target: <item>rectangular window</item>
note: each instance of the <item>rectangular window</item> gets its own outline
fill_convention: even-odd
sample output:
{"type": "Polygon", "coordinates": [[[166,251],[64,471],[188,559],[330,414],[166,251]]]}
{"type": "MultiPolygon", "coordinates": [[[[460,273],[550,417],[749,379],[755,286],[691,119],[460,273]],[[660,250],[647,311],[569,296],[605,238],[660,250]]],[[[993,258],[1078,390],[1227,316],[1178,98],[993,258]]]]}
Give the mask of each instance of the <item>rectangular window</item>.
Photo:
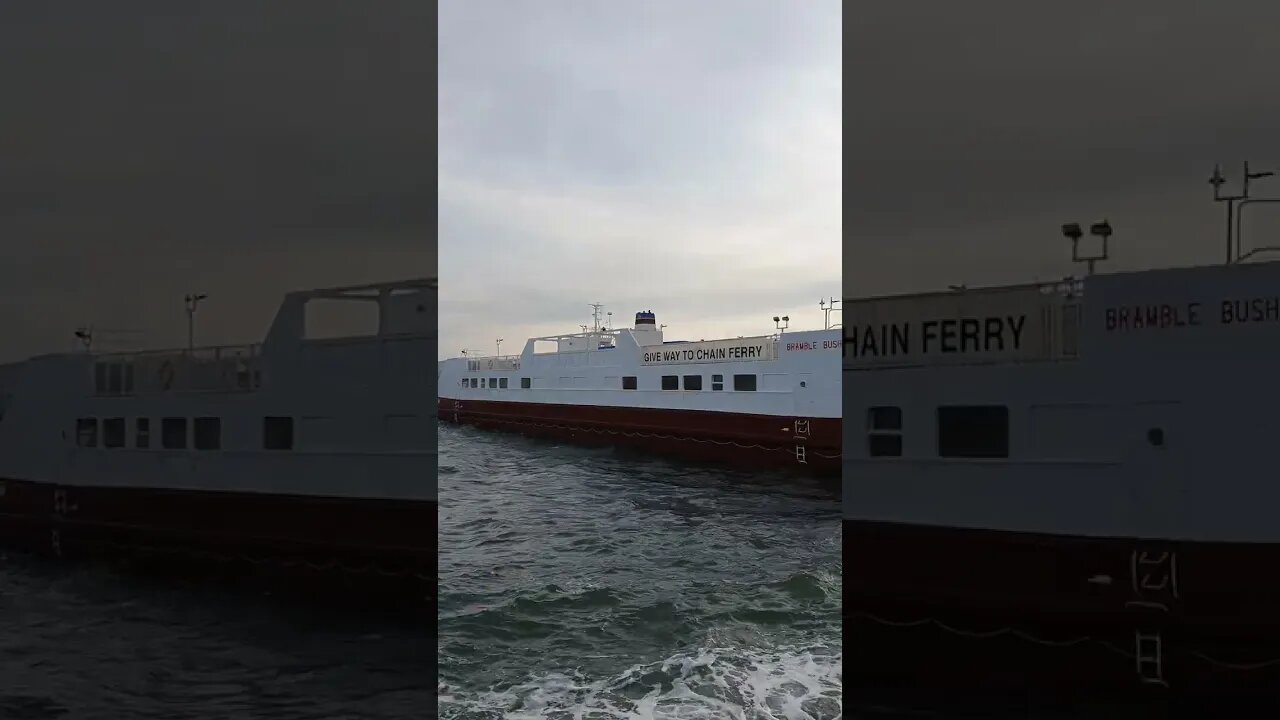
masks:
{"type": "Polygon", "coordinates": [[[492,389],[499,388],[497,378],[489,378],[489,388],[492,389]]]}
{"type": "Polygon", "coordinates": [[[702,375],[689,375],[683,376],[684,390],[699,391],[702,389],[702,375]]]}
{"type": "Polygon", "coordinates": [[[662,376],[661,381],[661,386],[662,390],[679,390],[679,376],[662,376]]]}
{"type": "Polygon", "coordinates": [[[96,447],[97,443],[98,423],[96,418],[78,418],[76,425],[76,442],[79,447],[96,447]]]}
{"type": "Polygon", "coordinates": [[[108,364],[104,362],[99,362],[95,364],[95,391],[99,394],[106,394],[108,386],[108,364]]]}
{"type": "Polygon", "coordinates": [[[723,381],[723,375],[717,374],[713,374],[712,379],[712,391],[723,391],[724,386],[723,381]]]}
{"type": "Polygon", "coordinates": [[[637,390],[637,377],[633,376],[624,376],[622,379],[622,388],[625,390],[637,390]]]}
{"type": "Polygon", "coordinates": [[[291,450],[293,446],[293,417],[263,417],[263,448],[270,450],[291,450]]]}
{"type": "Polygon", "coordinates": [[[531,389],[531,378],[526,377],[521,379],[521,389],[531,389]]]}
{"type": "Polygon", "coordinates": [[[757,387],[757,376],[753,374],[736,374],[734,377],[734,391],[756,391],[757,387]]]}
{"type": "Polygon", "coordinates": [[[473,390],[474,389],[478,387],[478,379],[473,377],[474,378],[470,378],[470,386],[473,390]]]}
{"type": "Polygon", "coordinates": [[[126,427],[124,418],[107,418],[102,420],[102,433],[103,447],[108,448],[123,448],[126,444],[126,427]]]}
{"type": "Polygon", "coordinates": [[[137,418],[135,422],[135,427],[134,448],[146,449],[150,447],[150,433],[149,418],[137,418]]]}
{"type": "Polygon", "coordinates": [[[882,406],[869,408],[867,414],[868,452],[869,457],[901,457],[903,450],[903,442],[902,431],[903,427],[902,414],[900,407],[882,406]]]}
{"type": "Polygon", "coordinates": [[[109,366],[109,384],[108,389],[110,394],[121,394],[123,391],[123,366],[119,363],[111,363],[109,366]]]}
{"type": "Polygon", "coordinates": [[[134,390],[134,367],[132,363],[128,363],[124,365],[124,383],[123,392],[126,394],[133,394],[134,390]]]}
{"type": "Polygon", "coordinates": [[[504,377],[499,379],[499,389],[508,389],[508,378],[504,377]]]}
{"type": "Polygon", "coordinates": [[[487,389],[487,378],[480,378],[480,388],[483,389],[487,389]]]}
{"type": "Polygon", "coordinates": [[[194,447],[198,450],[218,450],[221,446],[221,427],[220,418],[214,417],[197,417],[193,422],[194,447]]]}
{"type": "Polygon", "coordinates": [[[1007,458],[1009,454],[1009,423],[1008,408],[1004,406],[953,406],[937,408],[938,434],[938,454],[942,457],[967,458],[1007,458]]]}
{"type": "Polygon", "coordinates": [[[161,441],[163,449],[185,449],[187,445],[187,423],[186,418],[167,417],[162,419],[161,428],[161,441]]]}

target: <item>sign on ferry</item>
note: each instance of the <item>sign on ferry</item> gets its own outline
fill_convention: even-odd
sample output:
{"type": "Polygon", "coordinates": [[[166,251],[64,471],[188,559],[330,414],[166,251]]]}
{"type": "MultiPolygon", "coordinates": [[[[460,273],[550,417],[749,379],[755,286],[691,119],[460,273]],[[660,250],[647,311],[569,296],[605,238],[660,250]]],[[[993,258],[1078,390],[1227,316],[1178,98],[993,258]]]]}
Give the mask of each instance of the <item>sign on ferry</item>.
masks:
{"type": "Polygon", "coordinates": [[[775,358],[775,341],[768,337],[754,337],[692,343],[685,343],[643,348],[642,361],[644,365],[663,365],[674,364],[771,360],[775,358]]]}
{"type": "Polygon", "coordinates": [[[1005,361],[1041,357],[1052,350],[1046,328],[1054,315],[1055,299],[1034,289],[1018,288],[1010,290],[977,291],[867,300],[849,304],[845,325],[844,365],[851,367],[1005,361]]]}

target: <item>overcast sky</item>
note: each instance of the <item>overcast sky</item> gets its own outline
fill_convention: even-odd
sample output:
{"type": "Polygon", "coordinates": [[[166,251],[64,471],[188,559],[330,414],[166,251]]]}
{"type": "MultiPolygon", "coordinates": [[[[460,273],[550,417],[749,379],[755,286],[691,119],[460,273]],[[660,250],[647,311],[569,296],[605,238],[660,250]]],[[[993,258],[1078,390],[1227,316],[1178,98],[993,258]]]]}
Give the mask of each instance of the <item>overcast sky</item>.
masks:
{"type": "Polygon", "coordinates": [[[728,0],[691,3],[666,0],[638,2],[443,2],[440,10],[439,107],[440,357],[456,356],[461,349],[493,354],[495,338],[504,337],[503,353],[518,353],[529,336],[575,331],[590,320],[589,302],[603,302],[621,325],[630,326],[637,310],[654,310],[671,339],[696,339],[772,332],[774,314],[790,314],[793,329],[823,327],[818,301],[841,292],[841,5],[838,1],[728,0]]]}
{"type": "Polygon", "coordinates": [[[211,295],[199,314],[197,343],[260,341],[285,290],[434,275],[436,258],[431,193],[433,38],[432,4],[411,0],[364,3],[318,0],[299,3],[70,0],[58,3],[0,2],[0,339],[0,361],[69,348],[77,324],[143,331],[144,342],[164,346],[186,343],[182,295],[194,289],[211,295]]]}
{"type": "MultiPolygon", "coordinates": [[[[1241,160],[1251,160],[1256,168],[1280,170],[1280,97],[1274,90],[1280,68],[1280,3],[1187,1],[1029,3],[1010,0],[949,3],[904,1],[858,4],[844,43],[850,97],[843,127],[851,172],[846,185],[845,295],[936,289],[952,283],[1019,282],[1071,274],[1070,246],[1058,229],[1063,222],[1112,221],[1112,260],[1099,270],[1223,262],[1225,206],[1213,203],[1208,179],[1217,160],[1233,182],[1239,182],[1241,160]]],[[[1271,205],[1247,210],[1245,245],[1280,244],[1280,215],[1271,205]]],[[[1255,194],[1280,197],[1280,178],[1258,183],[1255,194]]]]}

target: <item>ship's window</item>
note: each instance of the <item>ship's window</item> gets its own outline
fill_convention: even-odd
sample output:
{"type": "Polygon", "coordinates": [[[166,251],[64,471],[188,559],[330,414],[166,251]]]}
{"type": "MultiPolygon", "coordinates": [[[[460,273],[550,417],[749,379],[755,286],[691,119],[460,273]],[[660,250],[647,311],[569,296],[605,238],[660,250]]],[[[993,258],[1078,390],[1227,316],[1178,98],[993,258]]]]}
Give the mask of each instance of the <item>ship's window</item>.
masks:
{"type": "Polygon", "coordinates": [[[289,450],[293,448],[293,417],[263,417],[263,448],[271,450],[289,450]]]}
{"type": "Polygon", "coordinates": [[[881,406],[869,408],[867,413],[868,455],[872,457],[901,457],[903,449],[902,427],[902,410],[898,407],[881,406]]]}
{"type": "Polygon", "coordinates": [[[95,391],[100,394],[106,393],[108,385],[108,364],[104,362],[99,362],[95,364],[95,391]]]}
{"type": "Polygon", "coordinates": [[[753,374],[734,374],[734,391],[757,391],[757,376],[753,374]]]}
{"type": "Polygon", "coordinates": [[[187,445],[187,423],[186,418],[169,417],[161,419],[161,441],[163,449],[185,449],[187,445]]]}
{"type": "Polygon", "coordinates": [[[123,366],[119,363],[111,363],[109,366],[109,379],[108,390],[110,394],[121,394],[123,390],[123,366]]]}
{"type": "Polygon", "coordinates": [[[497,378],[489,378],[489,386],[491,389],[498,388],[497,378]]]}
{"type": "Polygon", "coordinates": [[[136,418],[135,425],[134,448],[146,449],[150,447],[150,433],[149,418],[136,418]]]}
{"type": "Polygon", "coordinates": [[[124,370],[124,375],[123,392],[126,394],[132,394],[134,391],[134,367],[132,363],[128,363],[123,366],[124,370]]]}
{"type": "Polygon", "coordinates": [[[126,443],[126,439],[125,422],[124,418],[107,418],[102,420],[102,439],[104,448],[123,448],[126,443]]]}
{"type": "Polygon", "coordinates": [[[98,423],[96,418],[79,418],[76,425],[77,431],[77,445],[81,447],[97,447],[97,441],[98,423]]]}
{"type": "Polygon", "coordinates": [[[687,390],[697,391],[702,389],[702,375],[690,375],[683,377],[684,389],[687,390]]]}
{"type": "Polygon", "coordinates": [[[723,383],[723,375],[717,374],[712,374],[712,391],[723,391],[724,386],[723,383]]]}
{"type": "Polygon", "coordinates": [[[868,431],[902,431],[902,413],[899,407],[882,406],[869,408],[868,413],[868,431]]]}
{"type": "Polygon", "coordinates": [[[474,378],[470,378],[470,387],[474,389],[478,387],[478,379],[473,377],[474,378]]]}
{"type": "Polygon", "coordinates": [[[973,458],[1007,458],[1009,454],[1009,423],[1008,408],[1003,406],[953,406],[937,408],[938,430],[938,455],[944,457],[973,458]]]}
{"type": "Polygon", "coordinates": [[[662,376],[661,381],[661,386],[662,390],[679,390],[679,376],[662,376]]]}
{"type": "Polygon", "coordinates": [[[526,378],[521,378],[521,389],[531,389],[531,378],[524,377],[526,378]]]}
{"type": "Polygon", "coordinates": [[[637,377],[633,376],[624,376],[622,379],[622,388],[625,390],[637,390],[637,377]]]}
{"type": "Polygon", "coordinates": [[[480,378],[480,388],[484,389],[487,388],[487,378],[480,378]]]}
{"type": "Polygon", "coordinates": [[[504,377],[499,379],[499,389],[508,389],[508,378],[504,377]]]}
{"type": "Polygon", "coordinates": [[[198,450],[220,450],[221,430],[220,417],[197,417],[193,422],[194,447],[198,450]]]}

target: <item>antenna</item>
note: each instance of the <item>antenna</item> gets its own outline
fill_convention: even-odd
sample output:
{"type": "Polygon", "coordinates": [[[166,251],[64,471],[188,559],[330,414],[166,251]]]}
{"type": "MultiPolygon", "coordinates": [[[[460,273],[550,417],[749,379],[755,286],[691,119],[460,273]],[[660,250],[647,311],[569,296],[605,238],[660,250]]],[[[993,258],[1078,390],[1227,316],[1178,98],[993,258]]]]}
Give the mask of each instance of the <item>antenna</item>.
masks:
{"type": "Polygon", "coordinates": [[[597,302],[589,305],[593,308],[592,316],[593,321],[592,332],[598,332],[602,329],[601,320],[601,312],[603,305],[597,302]]]}
{"type": "Polygon", "coordinates": [[[1243,206],[1249,203],[1249,187],[1250,181],[1272,176],[1276,173],[1271,171],[1251,172],[1248,161],[1243,161],[1243,177],[1241,194],[1226,196],[1221,194],[1220,186],[1226,182],[1222,174],[1220,165],[1215,165],[1213,173],[1208,182],[1214,187],[1214,202],[1227,202],[1226,255],[1226,265],[1241,260],[1238,250],[1238,234],[1236,230],[1235,210],[1237,201],[1243,206]]]}
{"type": "Polygon", "coordinates": [[[840,323],[832,325],[830,321],[831,312],[842,312],[842,308],[836,307],[837,303],[841,303],[842,301],[831,296],[828,300],[820,300],[819,305],[824,313],[824,329],[832,329],[840,326],[840,323]]]}
{"type": "Polygon", "coordinates": [[[1109,259],[1109,248],[1108,244],[1109,238],[1113,233],[1112,228],[1106,219],[1101,222],[1090,225],[1090,236],[1102,237],[1102,247],[1101,254],[1089,255],[1080,255],[1078,243],[1084,232],[1078,223],[1069,223],[1062,225],[1061,230],[1063,236],[1071,240],[1072,246],[1072,262],[1087,262],[1087,275],[1094,274],[1096,261],[1109,259]]]}
{"type": "Polygon", "coordinates": [[[92,344],[93,334],[93,325],[79,327],[75,330],[74,335],[82,344],[86,353],[90,353],[92,344]]]}
{"type": "Polygon", "coordinates": [[[200,301],[208,298],[207,294],[192,293],[184,297],[185,308],[188,316],[188,352],[194,350],[194,316],[200,301]]]}

